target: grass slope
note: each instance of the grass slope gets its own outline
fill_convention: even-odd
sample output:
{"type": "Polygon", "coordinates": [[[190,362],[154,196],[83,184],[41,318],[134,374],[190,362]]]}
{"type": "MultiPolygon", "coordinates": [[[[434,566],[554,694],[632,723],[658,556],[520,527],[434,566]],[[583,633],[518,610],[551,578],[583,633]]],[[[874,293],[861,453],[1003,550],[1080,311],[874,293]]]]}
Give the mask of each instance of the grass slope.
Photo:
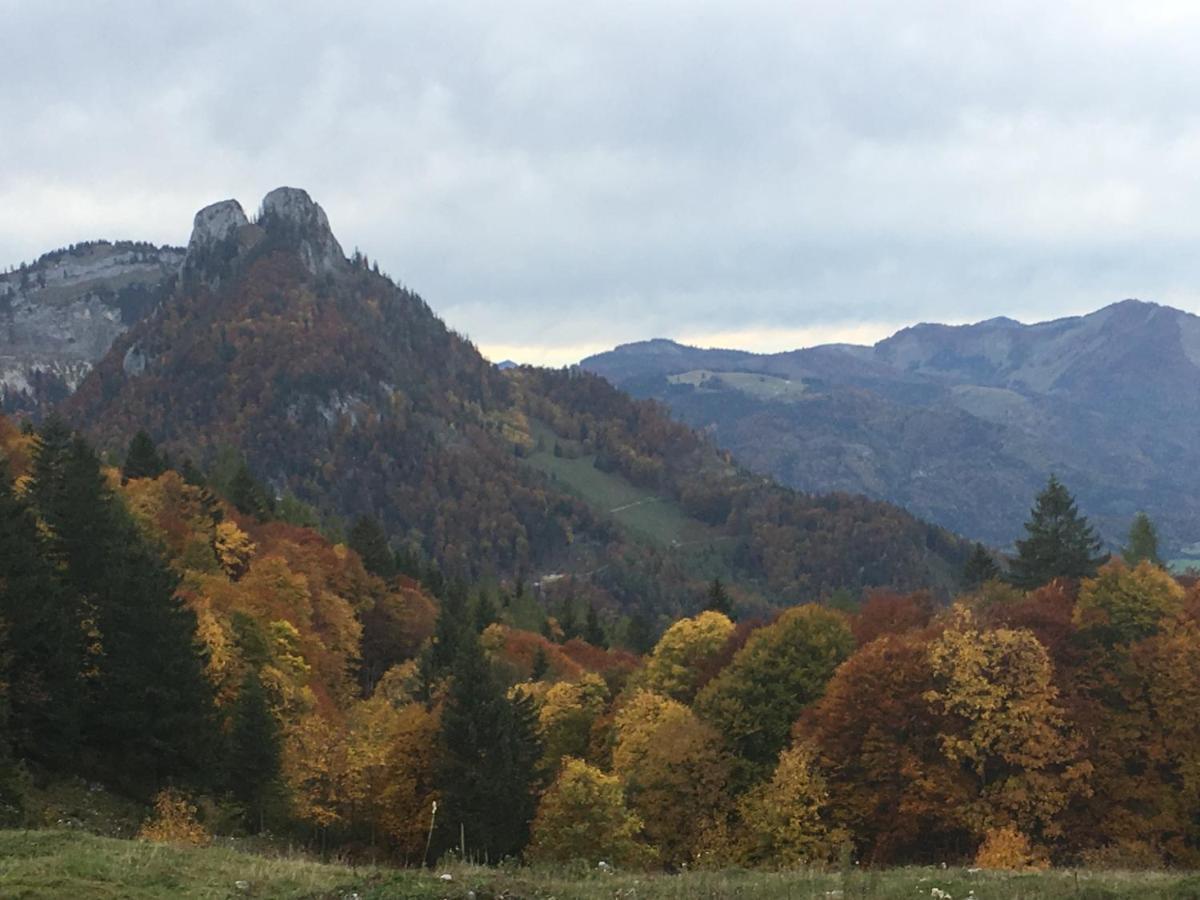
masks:
{"type": "Polygon", "coordinates": [[[556,443],[565,443],[543,424],[535,422],[532,429],[538,447],[524,461],[549,475],[557,485],[578,497],[598,512],[611,516],[618,524],[632,532],[665,546],[677,546],[714,541],[719,537],[713,529],[686,514],[678,503],[636,486],[619,474],[605,472],[595,468],[595,455],[556,456],[553,451],[556,443]]]}
{"type": "Polygon", "coordinates": [[[0,831],[0,898],[183,898],[305,898],[309,900],[383,900],[387,898],[476,898],[608,900],[615,897],[642,900],[748,898],[802,900],[806,898],[907,898],[935,896],[935,888],[958,900],[1055,900],[1059,898],[1122,898],[1176,900],[1200,897],[1200,876],[1166,873],[1059,872],[1011,874],[916,868],[877,872],[820,873],[698,872],[679,875],[605,874],[592,870],[488,869],[466,866],[450,866],[451,882],[429,872],[321,864],[304,859],[259,856],[224,847],[187,849],[100,837],[77,831],[0,831]]]}

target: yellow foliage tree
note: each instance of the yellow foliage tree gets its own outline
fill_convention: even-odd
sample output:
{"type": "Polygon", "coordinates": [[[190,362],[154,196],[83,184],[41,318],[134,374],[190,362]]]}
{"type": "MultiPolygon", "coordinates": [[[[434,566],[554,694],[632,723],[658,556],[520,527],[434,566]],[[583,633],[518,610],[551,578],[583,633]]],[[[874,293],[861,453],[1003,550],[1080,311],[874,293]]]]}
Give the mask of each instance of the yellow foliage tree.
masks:
{"type": "Polygon", "coordinates": [[[830,824],[827,819],[828,793],[826,780],[816,767],[816,751],[811,745],[801,742],[784,751],[771,779],[751,790],[739,803],[741,825],[740,854],[744,863],[751,865],[765,865],[777,868],[792,868],[823,864],[832,860],[850,837],[847,832],[830,824]]]}
{"type": "Polygon", "coordinates": [[[213,540],[213,548],[220,566],[227,576],[235,581],[240,578],[248,571],[257,546],[246,533],[240,529],[236,523],[230,520],[224,520],[215,526],[213,540]]]}
{"type": "Polygon", "coordinates": [[[1082,759],[1080,743],[1067,727],[1059,702],[1049,655],[1030,631],[1001,628],[980,630],[968,608],[956,606],[944,634],[930,645],[930,661],[935,686],[924,697],[941,717],[940,741],[943,754],[971,777],[965,782],[966,792],[954,813],[968,830],[981,837],[991,829],[1012,825],[1025,834],[1051,838],[1059,836],[1062,828],[1055,818],[1074,796],[1086,793],[1091,764],[1082,759]]]}
{"type": "Polygon", "coordinates": [[[431,822],[432,804],[437,798],[434,783],[440,749],[438,744],[440,723],[438,714],[417,703],[412,703],[398,709],[386,762],[387,772],[379,803],[379,825],[401,857],[409,862],[424,862],[423,853],[431,822]]]}
{"type": "Polygon", "coordinates": [[[636,692],[615,716],[616,743],[613,750],[613,769],[627,784],[632,808],[643,817],[646,833],[667,862],[681,863],[690,861],[708,820],[726,808],[730,763],[719,734],[678,701],[644,690],[636,692]]]}
{"type": "Polygon", "coordinates": [[[282,765],[283,776],[291,795],[293,811],[297,818],[322,829],[344,822],[344,802],[350,796],[342,735],[336,726],[318,714],[309,714],[300,719],[285,735],[282,765]]]}
{"type": "Polygon", "coordinates": [[[141,826],[137,838],[149,841],[194,846],[204,846],[212,841],[211,835],[197,819],[197,808],[187,796],[174,789],[166,789],[158,793],[155,799],[155,811],[153,817],[141,826]]]}
{"type": "Polygon", "coordinates": [[[1035,854],[1030,845],[1029,839],[1011,824],[988,830],[975,858],[975,866],[983,869],[1002,870],[1022,870],[1048,868],[1049,863],[1045,858],[1035,854]]]}
{"type": "Polygon", "coordinates": [[[532,838],[529,852],[531,859],[542,861],[562,861],[585,860],[594,863],[601,861],[624,866],[639,866],[648,863],[652,857],[651,849],[637,839],[643,827],[641,819],[627,809],[622,784],[618,777],[607,774],[579,759],[566,758],[557,778],[541,799],[532,828],[532,838]]]}
{"type": "Polygon", "coordinates": [[[538,730],[544,747],[543,762],[548,771],[555,771],[564,757],[586,757],[592,729],[596,721],[604,712],[608,699],[608,689],[603,679],[593,673],[586,673],[578,681],[556,683],[548,688],[540,706],[538,730]]]}
{"type": "Polygon", "coordinates": [[[696,680],[704,661],[716,655],[724,646],[735,628],[729,618],[719,612],[707,611],[695,617],[681,619],[668,628],[652,651],[642,674],[643,684],[649,690],[685,703],[690,703],[696,692],[696,680]]]}

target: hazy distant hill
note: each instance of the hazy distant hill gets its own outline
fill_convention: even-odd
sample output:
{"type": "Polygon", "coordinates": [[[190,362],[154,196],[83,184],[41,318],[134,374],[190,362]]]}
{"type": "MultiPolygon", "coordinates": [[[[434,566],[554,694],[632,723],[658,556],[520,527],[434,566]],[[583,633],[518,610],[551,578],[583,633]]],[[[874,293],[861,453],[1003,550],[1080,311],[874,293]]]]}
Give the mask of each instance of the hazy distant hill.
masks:
{"type": "Polygon", "coordinates": [[[582,365],[639,396],[663,400],[682,421],[705,430],[750,466],[801,490],[859,492],[893,502],[967,536],[1005,546],[1018,535],[1032,498],[1051,471],[1059,473],[1110,542],[1121,542],[1136,511],[1149,511],[1173,549],[1200,540],[1200,493],[1196,489],[1200,450],[1200,318],[1169,307],[1127,299],[1088,315],[1027,326],[1003,317],[967,326],[916,325],[870,347],[833,345],[769,355],[691,348],[661,340],[625,345],[583,361],[582,365]]]}
{"type": "Polygon", "coordinates": [[[253,222],[234,200],[215,204],[198,212],[186,255],[155,310],[121,335],[61,409],[105,447],[119,454],[136,429],[145,428],[173,454],[207,466],[231,449],[244,454],[255,474],[273,489],[348,518],[369,512],[382,520],[392,540],[471,578],[522,575],[528,582],[596,593],[622,607],[676,615],[698,602],[708,578],[725,577],[752,603],[822,597],[838,587],[952,585],[964,559],[961,540],[893,506],[856,496],[799,494],[748,474],[706,440],[649,403],[636,402],[597,376],[524,367],[499,370],[435,316],[423,299],[373,269],[361,255],[346,259],[321,208],[302,190],[282,188],[268,194],[253,222]]]}

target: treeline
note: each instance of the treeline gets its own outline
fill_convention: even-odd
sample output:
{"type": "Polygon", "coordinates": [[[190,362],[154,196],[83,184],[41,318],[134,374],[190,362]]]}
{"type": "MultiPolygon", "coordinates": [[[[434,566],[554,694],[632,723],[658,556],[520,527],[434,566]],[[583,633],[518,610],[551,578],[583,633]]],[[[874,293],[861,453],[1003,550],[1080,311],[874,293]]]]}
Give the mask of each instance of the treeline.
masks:
{"type": "Polygon", "coordinates": [[[255,486],[242,483],[232,504],[195,473],[172,470],[149,441],[135,439],[120,470],[103,466],[87,443],[53,420],[33,435],[0,420],[0,449],[9,471],[0,480],[0,601],[5,760],[4,815],[11,825],[26,822],[21,805],[31,783],[79,774],[159,804],[146,835],[176,838],[212,830],[283,833],[324,848],[364,848],[413,865],[451,852],[486,861],[600,859],[625,866],[794,866],[856,861],[871,865],[968,861],[1005,868],[1057,863],[1130,866],[1200,865],[1200,587],[1157,566],[1152,527],[1139,519],[1124,560],[1106,561],[1065,488],[1053,481],[1038,502],[1005,579],[990,558],[972,561],[978,584],[946,608],[928,592],[871,591],[844,610],[809,604],[735,622],[730,591],[715,581],[695,599],[704,611],[671,624],[644,656],[603,646],[617,636],[614,620],[585,605],[547,610],[519,583],[472,588],[430,567],[411,578],[375,522],[356,522],[348,546],[254,508],[255,486]]]}

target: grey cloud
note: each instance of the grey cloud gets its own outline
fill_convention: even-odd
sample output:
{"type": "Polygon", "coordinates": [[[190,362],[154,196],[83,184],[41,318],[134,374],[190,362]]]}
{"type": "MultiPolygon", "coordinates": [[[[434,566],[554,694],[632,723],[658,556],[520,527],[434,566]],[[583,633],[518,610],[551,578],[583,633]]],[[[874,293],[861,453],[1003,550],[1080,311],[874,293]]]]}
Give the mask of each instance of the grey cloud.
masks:
{"type": "Polygon", "coordinates": [[[783,3],[182,3],[50,4],[0,1],[7,32],[0,119],[0,265],[73,241],[104,236],[183,242],[195,208],[234,195],[250,209],[270,187],[304,185],[325,207],[344,246],[359,246],[483,345],[569,345],[678,334],[1011,315],[1043,319],[1135,295],[1197,309],[1200,119],[1200,14],[1184,3],[1134,11],[1126,4],[783,3]]]}

